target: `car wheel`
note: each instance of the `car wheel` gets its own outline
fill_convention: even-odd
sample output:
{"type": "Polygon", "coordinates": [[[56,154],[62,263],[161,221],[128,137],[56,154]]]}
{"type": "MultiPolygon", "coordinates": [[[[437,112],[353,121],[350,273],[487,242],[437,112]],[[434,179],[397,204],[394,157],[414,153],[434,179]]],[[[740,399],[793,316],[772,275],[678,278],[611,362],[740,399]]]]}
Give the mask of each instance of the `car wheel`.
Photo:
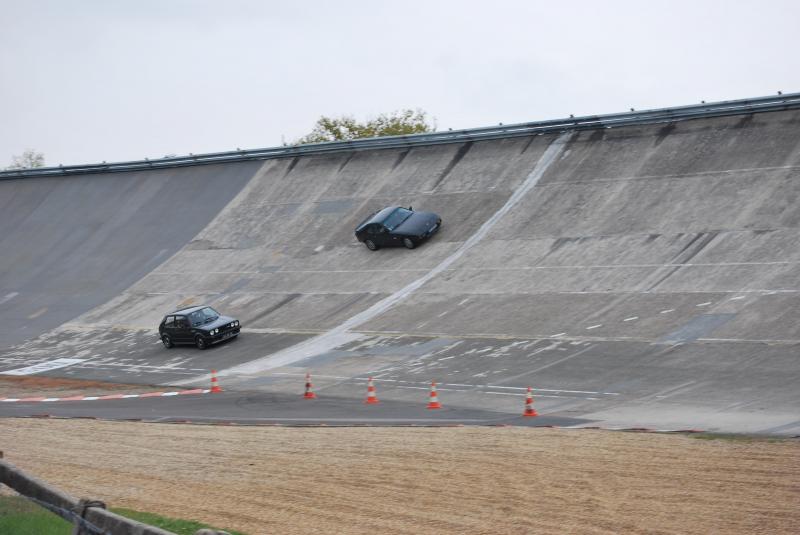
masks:
{"type": "Polygon", "coordinates": [[[368,249],[372,251],[376,251],[378,248],[377,244],[372,241],[373,240],[368,239],[366,241],[365,239],[365,244],[368,249]]]}
{"type": "Polygon", "coordinates": [[[207,344],[203,337],[199,335],[195,337],[195,344],[197,348],[202,350],[207,348],[207,344]]]}
{"type": "Polygon", "coordinates": [[[164,347],[168,349],[173,347],[174,345],[169,335],[165,334],[161,336],[161,339],[164,346],[164,347]]]}
{"type": "Polygon", "coordinates": [[[414,249],[416,246],[415,242],[414,242],[411,238],[407,237],[403,239],[403,245],[408,249],[414,249]]]}

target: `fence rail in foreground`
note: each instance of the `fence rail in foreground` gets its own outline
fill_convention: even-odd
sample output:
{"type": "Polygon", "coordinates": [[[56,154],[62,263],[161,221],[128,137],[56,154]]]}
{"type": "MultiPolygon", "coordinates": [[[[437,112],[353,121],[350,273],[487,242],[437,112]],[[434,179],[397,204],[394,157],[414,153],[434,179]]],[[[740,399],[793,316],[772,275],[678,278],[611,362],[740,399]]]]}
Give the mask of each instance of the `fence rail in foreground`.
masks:
{"type": "MultiPolygon", "coordinates": [[[[3,459],[0,451],[0,485],[4,484],[25,497],[74,524],[73,535],[175,535],[174,533],[123,517],[107,510],[102,502],[83,499],[79,500],[64,492],[26,473],[3,459]]],[[[199,530],[198,534],[225,534],[212,530],[199,530]]]]}
{"type": "Polygon", "coordinates": [[[699,104],[695,105],[602,115],[588,116],[452,131],[363,139],[348,141],[244,150],[111,163],[92,164],[0,171],[0,180],[8,179],[135,171],[221,163],[294,157],[307,155],[379,149],[406,148],[421,146],[518,137],[574,130],[609,128],[624,126],[674,122],[684,120],[796,109],[800,109],[800,92],[773,96],[699,104]]]}

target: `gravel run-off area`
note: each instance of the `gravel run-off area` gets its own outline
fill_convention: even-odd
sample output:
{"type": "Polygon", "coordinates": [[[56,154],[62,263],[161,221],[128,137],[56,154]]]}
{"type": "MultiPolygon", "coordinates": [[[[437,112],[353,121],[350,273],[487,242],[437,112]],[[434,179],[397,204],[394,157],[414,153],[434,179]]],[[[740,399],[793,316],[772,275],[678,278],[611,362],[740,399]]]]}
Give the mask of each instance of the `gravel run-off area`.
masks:
{"type": "Polygon", "coordinates": [[[0,421],[0,448],[9,462],[77,496],[103,500],[110,505],[200,521],[253,535],[326,533],[349,534],[639,533],[644,534],[796,534],[800,523],[800,440],[730,437],[711,440],[682,435],[517,427],[397,428],[365,427],[337,428],[242,427],[44,419],[4,419],[0,421]]]}

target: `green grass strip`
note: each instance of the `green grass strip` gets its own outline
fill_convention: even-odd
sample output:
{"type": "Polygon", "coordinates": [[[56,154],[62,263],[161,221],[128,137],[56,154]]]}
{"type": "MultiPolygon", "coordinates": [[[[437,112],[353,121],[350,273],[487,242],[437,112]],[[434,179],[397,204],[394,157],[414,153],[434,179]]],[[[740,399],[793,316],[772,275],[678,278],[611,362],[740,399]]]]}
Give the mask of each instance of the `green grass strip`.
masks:
{"type": "MultiPolygon", "coordinates": [[[[0,496],[0,534],[29,535],[72,535],[72,524],[23,497],[19,496],[0,496]]],[[[159,515],[122,508],[111,508],[111,511],[119,515],[181,535],[193,535],[197,530],[205,528],[217,529],[202,523],[166,517],[159,515]]],[[[226,530],[233,535],[246,535],[242,532],[226,530]]]]}
{"type": "MultiPolygon", "coordinates": [[[[223,528],[215,528],[198,522],[171,518],[145,512],[141,512],[129,509],[121,508],[110,508],[114,513],[140,522],[173,532],[179,535],[193,535],[196,531],[204,528],[213,529],[225,529],[223,528]]],[[[234,535],[247,535],[241,532],[229,530],[224,530],[234,535]]]]}

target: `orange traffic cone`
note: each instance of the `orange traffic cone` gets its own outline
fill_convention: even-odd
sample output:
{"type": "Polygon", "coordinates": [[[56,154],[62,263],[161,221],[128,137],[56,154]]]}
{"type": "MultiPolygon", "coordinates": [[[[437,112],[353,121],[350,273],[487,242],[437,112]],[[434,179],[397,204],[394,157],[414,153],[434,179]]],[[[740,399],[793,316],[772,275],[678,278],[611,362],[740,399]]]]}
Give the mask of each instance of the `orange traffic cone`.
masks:
{"type": "Polygon", "coordinates": [[[307,399],[315,399],[316,395],[312,390],[313,385],[312,385],[309,372],[306,375],[306,381],[304,398],[307,399]]]}
{"type": "Polygon", "coordinates": [[[525,408],[523,416],[528,417],[534,417],[538,416],[538,412],[534,409],[533,404],[532,388],[528,387],[525,403],[525,408]]]}
{"type": "Polygon", "coordinates": [[[439,404],[438,397],[436,387],[436,383],[434,380],[431,384],[430,399],[426,409],[440,409],[441,407],[440,402],[439,404]]]}
{"type": "Polygon", "coordinates": [[[218,393],[222,392],[222,390],[220,386],[219,387],[218,379],[216,375],[216,370],[212,370],[211,373],[211,386],[210,393],[218,393]]]}
{"type": "Polygon", "coordinates": [[[375,404],[379,403],[376,393],[375,387],[373,383],[373,378],[369,376],[368,383],[367,393],[367,397],[363,403],[370,404],[375,404]]]}

